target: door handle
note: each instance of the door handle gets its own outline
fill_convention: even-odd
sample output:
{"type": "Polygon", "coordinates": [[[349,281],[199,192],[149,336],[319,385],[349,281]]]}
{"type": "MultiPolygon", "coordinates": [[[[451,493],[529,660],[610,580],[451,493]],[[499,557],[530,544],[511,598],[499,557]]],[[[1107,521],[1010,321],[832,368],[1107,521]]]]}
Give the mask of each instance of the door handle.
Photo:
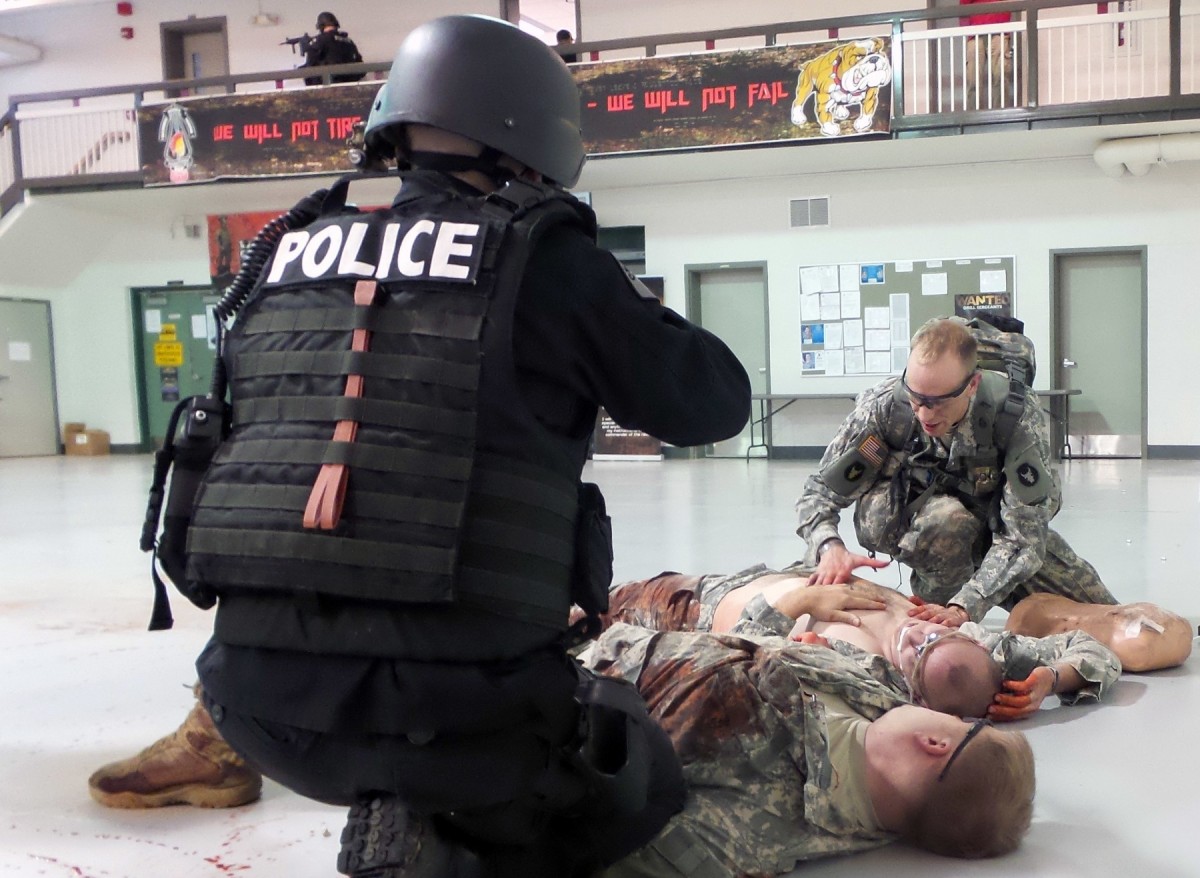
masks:
{"type": "Polygon", "coordinates": [[[1065,368],[1075,368],[1077,365],[1076,361],[1064,357],[1062,361],[1062,366],[1065,368]]]}

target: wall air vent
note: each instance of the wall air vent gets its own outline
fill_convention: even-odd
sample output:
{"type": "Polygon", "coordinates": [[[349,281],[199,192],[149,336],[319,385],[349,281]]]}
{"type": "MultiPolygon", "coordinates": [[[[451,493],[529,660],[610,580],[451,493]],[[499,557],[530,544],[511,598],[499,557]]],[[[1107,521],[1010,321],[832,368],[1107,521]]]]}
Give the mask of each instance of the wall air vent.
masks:
{"type": "Polygon", "coordinates": [[[789,201],[790,211],[790,227],[795,228],[829,226],[829,196],[795,199],[789,201]]]}

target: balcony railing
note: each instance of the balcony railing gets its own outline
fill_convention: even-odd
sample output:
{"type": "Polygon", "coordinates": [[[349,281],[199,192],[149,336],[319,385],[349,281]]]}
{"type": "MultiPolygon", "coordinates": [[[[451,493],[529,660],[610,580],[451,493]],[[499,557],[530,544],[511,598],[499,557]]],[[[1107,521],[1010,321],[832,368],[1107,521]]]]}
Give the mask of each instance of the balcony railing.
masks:
{"type": "MultiPolygon", "coordinates": [[[[1009,12],[1011,22],[972,26],[961,25],[962,7],[905,11],[699,32],[580,43],[571,48],[582,59],[597,61],[884,36],[892,38],[893,138],[946,128],[964,130],[1015,120],[1031,125],[1060,118],[1094,115],[1102,122],[1122,113],[1192,118],[1200,115],[1200,0],[1140,0],[1082,5],[1071,0],[1017,0],[970,7],[970,12],[1009,12]]],[[[8,113],[0,121],[0,212],[10,207],[27,187],[93,185],[109,182],[136,183],[139,171],[137,109],[144,103],[219,91],[234,95],[300,86],[306,71],[289,70],[12,97],[8,113]]],[[[375,63],[321,69],[325,77],[344,69],[383,77],[389,65],[375,63]]]]}

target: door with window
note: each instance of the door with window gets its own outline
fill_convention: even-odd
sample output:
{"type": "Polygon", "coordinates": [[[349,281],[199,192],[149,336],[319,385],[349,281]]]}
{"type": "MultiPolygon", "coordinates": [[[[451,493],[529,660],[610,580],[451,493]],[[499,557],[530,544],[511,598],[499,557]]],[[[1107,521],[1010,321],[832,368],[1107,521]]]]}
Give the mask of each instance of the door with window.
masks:
{"type": "Polygon", "coordinates": [[[219,297],[211,287],[140,288],[132,290],[135,326],[136,361],[138,365],[139,407],[143,448],[155,448],[162,445],[171,413],[181,398],[209,393],[216,349],[216,321],[214,309],[219,297]]]}

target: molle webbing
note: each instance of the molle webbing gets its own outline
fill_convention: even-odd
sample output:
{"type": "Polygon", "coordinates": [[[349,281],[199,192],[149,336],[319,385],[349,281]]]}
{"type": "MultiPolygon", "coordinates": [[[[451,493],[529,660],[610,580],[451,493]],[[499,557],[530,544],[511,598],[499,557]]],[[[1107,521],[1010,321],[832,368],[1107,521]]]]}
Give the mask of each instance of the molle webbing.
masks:
{"type": "Polygon", "coordinates": [[[316,397],[271,397],[239,401],[234,407],[234,419],[242,423],[258,421],[314,421],[318,422],[350,420],[382,427],[409,427],[445,435],[468,437],[475,435],[475,413],[463,412],[448,412],[428,406],[344,396],[338,398],[316,397]]]}
{"type": "Polygon", "coordinates": [[[395,312],[345,308],[310,308],[259,312],[247,318],[243,331],[246,336],[276,333],[318,332],[345,332],[357,329],[380,333],[424,335],[463,340],[470,340],[478,338],[486,311],[487,301],[478,301],[479,313],[448,312],[428,313],[404,311],[395,312]]]}
{"type": "Polygon", "coordinates": [[[439,384],[462,389],[474,389],[478,383],[478,364],[459,364],[429,357],[381,354],[372,352],[338,351],[281,351],[255,354],[245,354],[237,357],[237,367],[240,378],[251,378],[298,374],[337,376],[352,374],[391,379],[402,374],[408,380],[439,384]]]}
{"type": "MultiPolygon", "coordinates": [[[[482,452],[475,446],[482,405],[522,411],[517,388],[494,382],[512,368],[507,359],[506,328],[533,238],[562,221],[579,221],[573,208],[553,202],[513,213],[487,213],[479,271],[470,278],[386,280],[368,304],[354,299],[355,279],[341,277],[264,283],[243,309],[227,340],[234,429],[215,457],[198,496],[189,536],[188,577],[225,596],[249,591],[309,601],[308,595],[402,605],[463,603],[551,627],[566,625],[573,568],[578,472],[551,457],[543,465],[536,441],[524,461],[482,452]],[[342,512],[331,529],[304,528],[302,519],[312,486],[322,468],[344,467],[347,474],[342,512]],[[478,399],[485,367],[494,386],[488,401],[478,399]],[[336,426],[354,422],[353,437],[335,436],[336,426]],[[345,393],[350,382],[361,382],[361,397],[345,393]],[[369,332],[369,345],[353,342],[369,332]]],[[[397,206],[389,215],[401,222],[421,205],[397,206]]],[[[420,215],[455,220],[460,206],[450,204],[446,212],[420,215]]],[[[539,424],[527,417],[531,440],[541,441],[539,424]]]]}

